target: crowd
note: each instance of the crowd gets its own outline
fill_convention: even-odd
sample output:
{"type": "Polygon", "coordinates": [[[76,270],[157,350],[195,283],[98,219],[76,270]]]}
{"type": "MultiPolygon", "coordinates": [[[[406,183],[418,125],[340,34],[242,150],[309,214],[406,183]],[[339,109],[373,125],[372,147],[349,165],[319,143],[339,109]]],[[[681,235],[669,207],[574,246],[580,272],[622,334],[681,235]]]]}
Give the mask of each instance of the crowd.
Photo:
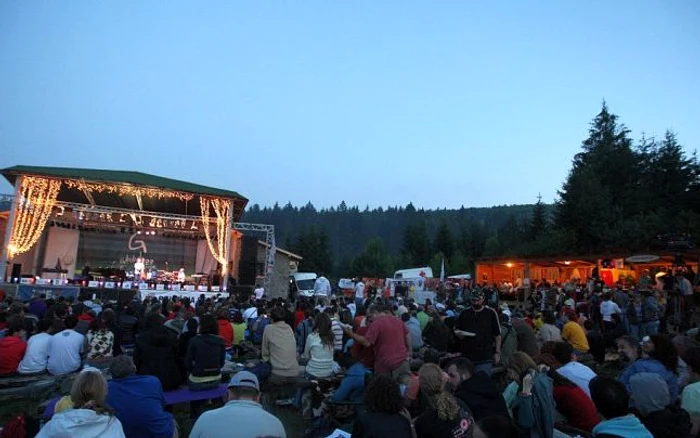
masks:
{"type": "Polygon", "coordinates": [[[173,437],[179,433],[162,393],[185,385],[192,391],[203,391],[221,386],[231,371],[225,406],[204,411],[203,402],[191,402],[192,437],[286,437],[284,426],[261,401],[269,387],[293,387],[291,393],[275,402],[308,413],[304,402],[316,390],[300,383],[330,381],[309,434],[325,431],[338,406],[351,408],[343,417],[350,422],[352,437],[520,437],[543,438],[574,436],[683,438],[697,436],[700,429],[700,337],[693,327],[693,301],[682,298],[685,291],[675,286],[626,290],[622,285],[609,289],[594,282],[590,288],[568,290],[540,287],[541,302],[490,306],[484,289],[474,288],[443,300],[418,304],[409,297],[398,299],[370,295],[358,287],[354,297],[321,297],[297,300],[267,299],[260,293],[241,299],[151,299],[121,303],[74,302],[37,296],[27,304],[7,299],[0,309],[0,376],[47,374],[61,376],[77,372],[71,393],[56,404],[54,417],[41,429],[39,436],[84,436],[173,437]],[[687,305],[681,319],[672,322],[665,308],[676,298],[687,305]],[[236,369],[236,362],[245,362],[244,370],[236,369]]]}

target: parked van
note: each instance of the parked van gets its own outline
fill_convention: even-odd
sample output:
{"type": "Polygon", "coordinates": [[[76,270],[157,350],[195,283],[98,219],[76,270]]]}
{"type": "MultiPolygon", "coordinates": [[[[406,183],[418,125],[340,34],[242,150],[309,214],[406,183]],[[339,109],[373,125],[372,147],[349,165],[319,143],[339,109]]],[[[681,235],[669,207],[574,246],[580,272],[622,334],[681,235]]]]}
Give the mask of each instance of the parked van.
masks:
{"type": "Polygon", "coordinates": [[[314,296],[314,287],[317,277],[317,273],[295,273],[290,275],[289,298],[292,301],[296,301],[298,296],[310,297],[314,296]]]}
{"type": "Polygon", "coordinates": [[[425,278],[433,278],[433,273],[431,267],[421,267],[417,268],[404,269],[396,271],[393,278],[396,280],[405,279],[410,279],[422,277],[425,278]]]}

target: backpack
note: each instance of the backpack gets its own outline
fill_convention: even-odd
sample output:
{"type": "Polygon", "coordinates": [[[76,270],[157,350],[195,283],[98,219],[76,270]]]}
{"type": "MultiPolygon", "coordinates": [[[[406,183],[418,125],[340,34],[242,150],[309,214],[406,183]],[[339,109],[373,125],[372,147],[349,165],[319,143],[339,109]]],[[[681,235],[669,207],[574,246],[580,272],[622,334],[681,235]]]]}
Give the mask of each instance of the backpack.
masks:
{"type": "Polygon", "coordinates": [[[270,323],[270,319],[267,317],[260,317],[253,325],[252,331],[253,343],[256,344],[261,344],[262,342],[263,334],[266,326],[270,323]]]}

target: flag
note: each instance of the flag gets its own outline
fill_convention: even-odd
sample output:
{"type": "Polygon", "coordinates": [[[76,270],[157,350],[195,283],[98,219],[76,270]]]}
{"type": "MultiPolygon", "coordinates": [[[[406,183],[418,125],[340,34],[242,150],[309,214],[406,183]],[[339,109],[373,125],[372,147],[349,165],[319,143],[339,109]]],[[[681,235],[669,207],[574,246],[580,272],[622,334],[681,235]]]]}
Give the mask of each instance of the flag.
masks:
{"type": "Polygon", "coordinates": [[[443,257],[441,264],[440,281],[440,282],[444,282],[445,278],[445,268],[444,259],[443,257]]]}

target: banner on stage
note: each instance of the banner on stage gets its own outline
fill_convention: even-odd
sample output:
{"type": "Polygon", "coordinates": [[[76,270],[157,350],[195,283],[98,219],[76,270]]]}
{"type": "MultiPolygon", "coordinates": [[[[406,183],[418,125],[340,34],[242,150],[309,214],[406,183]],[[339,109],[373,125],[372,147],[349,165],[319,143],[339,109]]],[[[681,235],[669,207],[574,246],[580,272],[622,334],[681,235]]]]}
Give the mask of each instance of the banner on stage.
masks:
{"type": "Polygon", "coordinates": [[[172,291],[162,291],[144,290],[140,290],[139,293],[142,300],[150,297],[154,297],[158,298],[163,297],[184,297],[188,298],[192,300],[197,300],[203,293],[206,298],[214,298],[218,295],[222,297],[226,298],[230,295],[227,293],[205,292],[172,291]]]}
{"type": "Polygon", "coordinates": [[[62,296],[69,298],[77,299],[80,290],[78,287],[66,286],[62,287],[52,286],[43,286],[19,285],[17,289],[17,296],[23,301],[30,301],[34,296],[38,296],[42,294],[45,294],[47,298],[54,298],[62,296]]]}

